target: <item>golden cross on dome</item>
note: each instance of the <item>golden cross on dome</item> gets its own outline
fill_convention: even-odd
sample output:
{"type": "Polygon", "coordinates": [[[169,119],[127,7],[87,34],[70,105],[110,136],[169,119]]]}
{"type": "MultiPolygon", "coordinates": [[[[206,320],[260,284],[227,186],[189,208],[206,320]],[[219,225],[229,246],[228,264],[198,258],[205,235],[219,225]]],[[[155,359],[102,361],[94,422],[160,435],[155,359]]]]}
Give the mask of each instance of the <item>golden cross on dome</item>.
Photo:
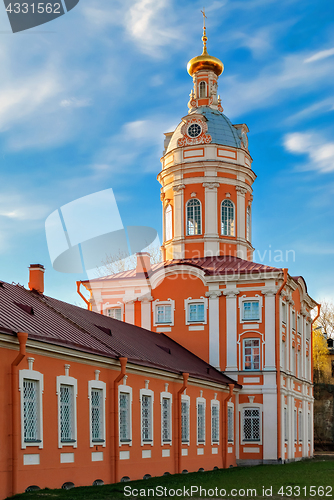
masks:
{"type": "Polygon", "coordinates": [[[203,15],[203,35],[202,39],[203,43],[203,51],[202,55],[205,54],[207,54],[206,42],[207,42],[206,30],[205,19],[207,19],[207,16],[205,14],[205,8],[203,8],[203,11],[201,11],[203,15]]]}
{"type": "Polygon", "coordinates": [[[206,29],[205,23],[205,19],[207,19],[207,16],[205,14],[205,8],[202,9],[204,10],[200,12],[203,14],[203,29],[206,29]]]}

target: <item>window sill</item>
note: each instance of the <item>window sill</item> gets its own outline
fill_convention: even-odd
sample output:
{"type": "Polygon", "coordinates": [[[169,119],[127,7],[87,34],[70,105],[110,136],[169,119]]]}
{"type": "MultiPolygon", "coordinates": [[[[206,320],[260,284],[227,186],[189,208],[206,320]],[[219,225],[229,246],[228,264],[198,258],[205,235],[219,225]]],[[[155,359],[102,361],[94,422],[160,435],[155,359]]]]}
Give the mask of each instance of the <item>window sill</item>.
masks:
{"type": "Polygon", "coordinates": [[[76,443],[76,440],[72,439],[67,439],[69,440],[61,440],[61,444],[72,444],[76,443]]]}
{"type": "Polygon", "coordinates": [[[41,440],[24,440],[24,443],[27,444],[31,445],[32,444],[39,444],[43,441],[41,440]]]}
{"type": "Polygon", "coordinates": [[[103,439],[92,439],[92,443],[96,444],[101,443],[99,444],[105,443],[105,440],[103,439]]]}

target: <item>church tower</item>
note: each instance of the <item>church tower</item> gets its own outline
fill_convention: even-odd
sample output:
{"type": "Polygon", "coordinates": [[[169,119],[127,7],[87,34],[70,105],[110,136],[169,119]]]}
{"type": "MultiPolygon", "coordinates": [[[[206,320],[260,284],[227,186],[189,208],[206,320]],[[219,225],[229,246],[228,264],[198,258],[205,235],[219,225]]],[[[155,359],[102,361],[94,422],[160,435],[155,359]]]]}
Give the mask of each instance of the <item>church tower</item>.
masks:
{"type": "Polygon", "coordinates": [[[247,125],[241,124],[233,125],[223,113],[220,96],[217,96],[218,79],[224,68],[223,64],[218,58],[210,56],[207,51],[207,40],[204,14],[203,43],[203,51],[201,55],[190,60],[187,67],[188,72],[193,79],[193,86],[188,104],[189,111],[174,131],[165,134],[165,150],[161,159],[162,169],[158,176],[161,187],[161,196],[163,211],[163,260],[231,255],[247,260],[252,260],[251,225],[252,185],[256,177],[251,167],[252,159],[248,150],[247,125]]]}

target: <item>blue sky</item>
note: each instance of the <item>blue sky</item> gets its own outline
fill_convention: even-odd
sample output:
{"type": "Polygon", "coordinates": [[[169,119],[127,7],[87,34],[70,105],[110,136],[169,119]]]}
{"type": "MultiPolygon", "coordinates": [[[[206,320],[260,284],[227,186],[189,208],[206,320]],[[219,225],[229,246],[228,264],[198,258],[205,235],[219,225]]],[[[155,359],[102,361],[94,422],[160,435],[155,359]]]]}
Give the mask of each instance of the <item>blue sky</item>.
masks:
{"type": "Polygon", "coordinates": [[[253,220],[253,244],[256,249],[254,260],[289,269],[290,275],[304,275],[310,294],[317,300],[334,297],[334,236],[333,225],[334,203],[334,5],[324,0],[225,0],[177,1],[171,0],[81,0],[72,11],[55,21],[25,32],[12,34],[4,7],[0,10],[0,280],[27,285],[29,263],[43,263],[46,268],[46,294],[78,304],[75,281],[85,276],[58,273],[52,269],[46,242],[44,224],[48,215],[61,206],[83,196],[108,188],[113,188],[124,225],[150,225],[161,232],[161,204],[156,176],[159,170],[165,132],[173,130],[187,111],[187,104],[192,82],[186,71],[187,60],[201,53],[202,8],[205,4],[207,16],[208,52],[224,61],[225,70],[218,83],[225,114],[235,123],[247,123],[249,130],[249,149],[254,160],[253,167],[258,177],[254,185],[253,220]]]}

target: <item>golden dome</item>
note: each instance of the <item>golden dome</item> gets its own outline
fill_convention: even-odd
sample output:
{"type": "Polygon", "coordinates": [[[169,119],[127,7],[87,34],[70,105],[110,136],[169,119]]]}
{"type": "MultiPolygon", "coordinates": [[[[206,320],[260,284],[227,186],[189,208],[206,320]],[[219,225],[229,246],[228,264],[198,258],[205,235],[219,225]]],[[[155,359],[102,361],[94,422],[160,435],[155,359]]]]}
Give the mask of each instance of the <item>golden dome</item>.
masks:
{"type": "Polygon", "coordinates": [[[204,24],[203,33],[203,38],[202,36],[203,44],[203,50],[202,55],[193,58],[189,61],[187,66],[187,70],[191,77],[195,73],[200,70],[210,70],[214,72],[218,76],[222,73],[224,69],[224,65],[218,58],[211,56],[207,53],[206,42],[207,42],[206,29],[204,24]]]}

